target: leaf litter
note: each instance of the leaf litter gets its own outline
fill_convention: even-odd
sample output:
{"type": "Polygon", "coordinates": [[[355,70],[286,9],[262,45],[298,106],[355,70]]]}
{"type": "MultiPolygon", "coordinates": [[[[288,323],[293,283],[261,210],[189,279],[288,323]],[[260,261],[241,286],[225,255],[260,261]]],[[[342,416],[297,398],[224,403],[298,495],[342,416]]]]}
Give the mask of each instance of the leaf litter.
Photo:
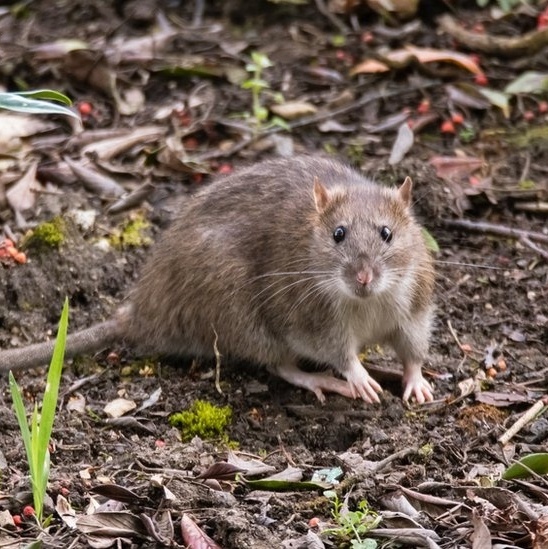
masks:
{"type": "MultiPolygon", "coordinates": [[[[541,58],[516,58],[517,45],[503,62],[471,47],[462,48],[418,17],[401,27],[396,9],[392,22],[371,24],[350,9],[318,11],[314,2],[291,12],[286,26],[277,5],[247,7],[251,32],[238,27],[240,5],[231,0],[222,14],[206,3],[201,23],[193,28],[195,2],[176,9],[163,2],[145,24],[105,2],[91,1],[84,16],[78,1],[62,30],[57,10],[32,2],[27,9],[38,14],[26,28],[27,45],[9,48],[27,22],[9,11],[2,13],[3,53],[16,60],[24,53],[27,64],[14,63],[2,84],[26,81],[67,92],[82,107],[83,132],[66,120],[1,113],[0,145],[5,172],[0,183],[4,232],[16,251],[26,229],[64,212],[95,211],[94,221],[62,249],[32,258],[24,264],[2,256],[0,346],[5,347],[48,338],[59,314],[58,298],[69,295],[75,307],[70,329],[82,328],[113,313],[149,252],[148,248],[115,249],[103,243],[137,211],[151,221],[154,235],[171,221],[175,198],[206,184],[210,175],[272,155],[304,150],[341,154],[384,183],[396,184],[411,176],[416,186],[416,208],[438,248],[438,323],[427,368],[433,374],[438,400],[429,407],[404,409],[396,385],[389,381],[381,409],[333,397],[324,407],[255,368],[223,366],[221,373],[222,397],[191,363],[134,365],[130,350],[117,348],[117,360],[107,353],[73,364],[63,384],[71,386],[76,376],[88,380],[77,389],[86,397],[75,407],[62,405],[53,439],[52,519],[58,527],[43,534],[52,545],[109,546],[127,543],[216,547],[321,547],[333,542],[320,531],[334,525],[322,478],[313,473],[341,469],[343,475],[326,479],[352,513],[364,499],[382,518],[374,539],[434,547],[449,543],[478,548],[493,542],[536,549],[546,535],[545,430],[541,410],[546,389],[546,260],[516,233],[474,232],[444,224],[455,214],[491,223],[482,229],[515,227],[538,236],[547,233],[541,205],[547,201],[546,151],[535,144],[546,141],[548,120],[543,109],[546,67],[541,58]],[[215,441],[182,441],[168,423],[168,416],[205,397],[235,410],[229,437],[240,446],[238,454],[215,441]],[[245,114],[252,107],[250,93],[240,88],[252,50],[267,51],[273,65],[264,73],[271,90],[283,93],[284,103],[265,98],[265,107],[288,119],[291,132],[275,127],[257,136],[245,114]],[[132,403],[123,417],[109,422],[103,407],[121,397],[132,403]],[[339,42],[333,39],[339,21],[361,25],[339,42]],[[489,346],[504,342],[504,370],[489,346]],[[457,115],[454,133],[441,134],[441,124],[457,115]],[[526,216],[518,207],[533,201],[541,207],[526,216]],[[502,479],[513,466],[525,480],[502,479]],[[449,319],[460,342],[446,328],[449,319]],[[517,425],[509,440],[500,438],[517,425]],[[322,526],[308,526],[315,516],[322,526]]],[[[8,399],[2,394],[0,511],[21,514],[21,480],[26,470],[8,399]]],[[[522,22],[535,23],[531,13],[492,21],[488,11],[455,11],[462,21],[484,20],[495,33],[511,32],[537,41],[544,34],[527,34],[522,22]]],[[[36,539],[38,530],[28,521],[1,534],[2,544],[36,539]]],[[[393,364],[382,348],[367,353],[376,373],[393,364]]],[[[43,382],[40,373],[29,373],[25,380],[29,405],[43,382]]],[[[201,371],[212,371],[215,365],[201,364],[201,371]]]]}

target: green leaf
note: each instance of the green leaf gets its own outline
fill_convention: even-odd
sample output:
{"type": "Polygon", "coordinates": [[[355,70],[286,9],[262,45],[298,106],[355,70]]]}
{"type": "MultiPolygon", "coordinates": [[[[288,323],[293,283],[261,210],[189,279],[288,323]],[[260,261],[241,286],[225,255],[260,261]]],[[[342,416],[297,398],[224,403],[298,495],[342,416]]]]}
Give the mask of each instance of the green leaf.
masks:
{"type": "Polygon", "coordinates": [[[478,91],[492,104],[500,108],[506,118],[509,118],[510,114],[509,98],[507,94],[494,90],[486,88],[478,88],[478,91]]]}
{"type": "Polygon", "coordinates": [[[273,65],[268,56],[258,51],[253,51],[251,54],[252,62],[260,68],[268,68],[273,66],[273,65]]]}
{"type": "Polygon", "coordinates": [[[51,100],[58,101],[67,105],[70,106],[73,104],[70,98],[60,92],[53,90],[43,89],[41,90],[35,90],[27,92],[17,92],[16,95],[27,97],[34,99],[51,100]]]}
{"type": "Polygon", "coordinates": [[[281,491],[319,490],[325,490],[331,487],[330,484],[318,482],[300,481],[272,480],[265,479],[263,480],[247,480],[242,477],[240,477],[247,487],[260,490],[281,491]]]}
{"type": "Polygon", "coordinates": [[[540,475],[548,474],[548,453],[536,453],[534,454],[530,454],[522,458],[517,462],[513,464],[503,473],[502,478],[505,480],[509,480],[519,478],[524,478],[532,475],[531,474],[528,469],[529,469],[540,475]],[[524,466],[528,468],[527,470],[524,466]]]}
{"type": "Polygon", "coordinates": [[[422,235],[425,242],[425,244],[428,250],[434,253],[438,253],[440,250],[438,243],[428,230],[423,227],[422,230],[422,235]]]}
{"type": "Polygon", "coordinates": [[[9,384],[13,405],[18,422],[29,464],[31,460],[31,435],[27,419],[26,410],[22,398],[20,389],[11,371],[9,373],[9,384]]]}
{"type": "Polygon", "coordinates": [[[245,81],[240,85],[244,89],[252,89],[257,90],[269,88],[271,86],[265,80],[254,78],[252,78],[245,81]]]}
{"type": "Polygon", "coordinates": [[[506,86],[505,93],[512,94],[541,93],[548,90],[548,74],[534,71],[527,71],[521,75],[515,80],[506,86]]]}
{"type": "Polygon", "coordinates": [[[34,114],[60,114],[70,116],[79,120],[81,120],[77,114],[66,107],[38,99],[34,99],[23,94],[2,92],[4,93],[0,93],[0,108],[18,112],[34,114]]]}

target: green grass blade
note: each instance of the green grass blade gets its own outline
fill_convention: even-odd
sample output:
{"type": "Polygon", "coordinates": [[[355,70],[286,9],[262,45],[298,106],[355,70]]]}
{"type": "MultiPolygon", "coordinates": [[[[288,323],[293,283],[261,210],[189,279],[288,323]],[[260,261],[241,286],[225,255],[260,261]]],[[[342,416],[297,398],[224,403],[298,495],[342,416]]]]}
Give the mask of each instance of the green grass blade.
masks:
{"type": "Polygon", "coordinates": [[[52,100],[60,102],[66,105],[71,106],[72,102],[70,98],[58,91],[45,89],[36,90],[25,92],[16,92],[18,96],[28,97],[33,99],[48,100],[52,100]]]}
{"type": "Polygon", "coordinates": [[[38,429],[37,454],[36,466],[44,468],[46,461],[46,456],[54,422],[58,398],[59,387],[63,365],[68,323],[68,299],[65,299],[52,358],[48,372],[47,381],[41,411],[41,415],[38,429]]]}
{"type": "Polygon", "coordinates": [[[81,120],[77,114],[66,107],[50,102],[23,96],[23,95],[15,93],[4,92],[0,94],[0,108],[2,108],[17,112],[36,114],[60,114],[70,116],[79,120],[81,120]]]}
{"type": "Polygon", "coordinates": [[[20,389],[11,371],[9,373],[9,384],[13,405],[18,422],[29,464],[31,461],[31,435],[28,423],[25,407],[22,398],[20,389]]]}
{"type": "Polygon", "coordinates": [[[39,454],[39,440],[38,436],[40,417],[37,402],[35,404],[31,418],[31,455],[29,461],[29,465],[31,480],[35,512],[38,521],[41,523],[43,506],[43,495],[40,488],[43,482],[43,468],[38,458],[39,454]]]}

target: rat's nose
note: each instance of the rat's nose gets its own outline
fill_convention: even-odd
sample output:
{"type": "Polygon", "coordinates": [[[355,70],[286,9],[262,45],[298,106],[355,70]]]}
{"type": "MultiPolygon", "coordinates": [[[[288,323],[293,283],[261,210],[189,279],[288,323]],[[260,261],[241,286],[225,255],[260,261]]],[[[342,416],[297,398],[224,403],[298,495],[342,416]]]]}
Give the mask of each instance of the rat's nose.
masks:
{"type": "Polygon", "coordinates": [[[359,271],[356,275],[356,279],[358,283],[359,284],[363,286],[367,286],[372,282],[373,278],[373,272],[371,268],[367,268],[359,271]]]}

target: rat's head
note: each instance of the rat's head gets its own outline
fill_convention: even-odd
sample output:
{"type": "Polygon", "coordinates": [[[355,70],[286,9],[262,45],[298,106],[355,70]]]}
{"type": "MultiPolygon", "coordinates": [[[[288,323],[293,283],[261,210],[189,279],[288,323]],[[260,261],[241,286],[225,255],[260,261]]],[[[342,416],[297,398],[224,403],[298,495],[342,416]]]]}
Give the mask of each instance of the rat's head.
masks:
{"type": "Polygon", "coordinates": [[[348,298],[360,300],[385,293],[404,292],[408,289],[415,271],[420,268],[420,259],[427,256],[420,228],[414,220],[410,210],[412,182],[409,177],[397,190],[380,187],[365,180],[358,184],[325,186],[318,178],[314,184],[314,196],[316,220],[312,253],[315,266],[319,268],[323,265],[332,275],[332,281],[340,293],[348,298]]]}

